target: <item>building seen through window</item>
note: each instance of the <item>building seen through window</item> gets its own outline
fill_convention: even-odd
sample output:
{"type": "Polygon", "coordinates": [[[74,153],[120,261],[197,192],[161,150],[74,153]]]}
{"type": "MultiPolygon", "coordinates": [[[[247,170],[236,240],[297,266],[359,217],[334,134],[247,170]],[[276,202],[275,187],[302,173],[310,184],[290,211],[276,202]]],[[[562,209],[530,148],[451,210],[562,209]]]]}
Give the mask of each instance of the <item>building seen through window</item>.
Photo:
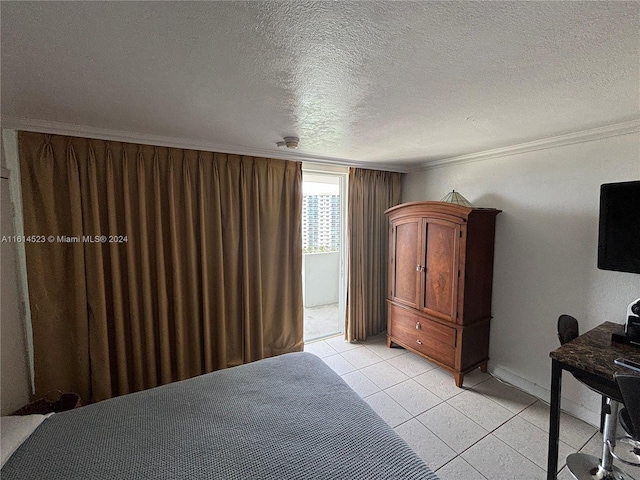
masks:
{"type": "Polygon", "coordinates": [[[339,250],[340,244],[340,199],[338,185],[319,183],[305,183],[303,194],[303,212],[302,225],[303,253],[310,253],[334,252],[339,250]]]}

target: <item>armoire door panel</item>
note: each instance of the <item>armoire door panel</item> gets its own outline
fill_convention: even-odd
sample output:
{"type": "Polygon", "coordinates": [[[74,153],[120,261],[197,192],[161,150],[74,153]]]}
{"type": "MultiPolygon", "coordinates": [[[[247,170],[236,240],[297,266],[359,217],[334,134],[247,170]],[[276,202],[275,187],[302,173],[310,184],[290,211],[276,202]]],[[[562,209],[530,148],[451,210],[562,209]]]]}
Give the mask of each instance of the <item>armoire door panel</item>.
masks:
{"type": "Polygon", "coordinates": [[[455,322],[457,306],[458,247],[459,225],[450,222],[429,220],[426,224],[425,241],[426,249],[424,302],[423,306],[425,311],[444,319],[455,322]]]}
{"type": "Polygon", "coordinates": [[[392,261],[393,274],[391,278],[393,282],[392,289],[393,299],[418,309],[420,282],[420,270],[416,267],[420,264],[419,245],[420,220],[414,221],[399,223],[393,226],[393,243],[395,251],[392,261]]]}

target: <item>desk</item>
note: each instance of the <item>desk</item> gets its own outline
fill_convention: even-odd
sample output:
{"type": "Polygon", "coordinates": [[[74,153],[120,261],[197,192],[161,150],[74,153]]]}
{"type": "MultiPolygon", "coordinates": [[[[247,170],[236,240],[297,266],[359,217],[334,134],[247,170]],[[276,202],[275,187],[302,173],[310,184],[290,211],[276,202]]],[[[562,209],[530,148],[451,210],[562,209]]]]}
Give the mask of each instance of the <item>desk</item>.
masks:
{"type": "Polygon", "coordinates": [[[616,373],[631,373],[634,371],[614,364],[614,359],[623,357],[640,363],[640,347],[636,346],[611,342],[611,333],[624,333],[624,325],[610,322],[606,322],[591,330],[551,352],[552,364],[549,441],[547,475],[547,480],[557,480],[557,470],[562,370],[591,376],[612,386],[616,385],[614,377],[616,373]]]}

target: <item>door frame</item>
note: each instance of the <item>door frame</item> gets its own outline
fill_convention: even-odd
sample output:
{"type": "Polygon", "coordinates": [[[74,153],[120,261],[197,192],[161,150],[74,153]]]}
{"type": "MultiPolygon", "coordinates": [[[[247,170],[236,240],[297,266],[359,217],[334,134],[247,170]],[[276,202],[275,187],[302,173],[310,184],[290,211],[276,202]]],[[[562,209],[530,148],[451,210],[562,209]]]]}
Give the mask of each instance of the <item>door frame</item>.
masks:
{"type": "MultiPolygon", "coordinates": [[[[347,274],[346,270],[347,260],[347,206],[348,184],[348,169],[344,167],[326,166],[315,164],[307,164],[303,163],[302,168],[303,175],[302,180],[304,184],[307,175],[322,177],[337,177],[339,182],[340,212],[339,240],[340,244],[339,252],[338,309],[339,318],[344,319],[346,314],[346,304],[347,274]]],[[[338,334],[344,334],[344,322],[340,322],[340,330],[338,334]]],[[[321,340],[319,338],[312,341],[321,340]]]]}

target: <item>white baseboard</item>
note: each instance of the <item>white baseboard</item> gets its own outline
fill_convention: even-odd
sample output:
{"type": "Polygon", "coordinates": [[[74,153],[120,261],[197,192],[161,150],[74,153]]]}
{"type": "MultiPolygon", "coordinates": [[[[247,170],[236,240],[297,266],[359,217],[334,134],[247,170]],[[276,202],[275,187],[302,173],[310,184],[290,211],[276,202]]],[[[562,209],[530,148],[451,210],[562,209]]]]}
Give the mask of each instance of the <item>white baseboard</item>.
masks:
{"type": "MultiPolygon", "coordinates": [[[[491,360],[488,365],[488,370],[492,375],[501,380],[506,382],[543,401],[549,404],[550,396],[550,390],[546,387],[531,382],[512,372],[503,366],[492,364],[491,360]]],[[[600,413],[590,410],[568,398],[561,396],[561,410],[574,416],[598,428],[600,423],[600,413]]]]}

